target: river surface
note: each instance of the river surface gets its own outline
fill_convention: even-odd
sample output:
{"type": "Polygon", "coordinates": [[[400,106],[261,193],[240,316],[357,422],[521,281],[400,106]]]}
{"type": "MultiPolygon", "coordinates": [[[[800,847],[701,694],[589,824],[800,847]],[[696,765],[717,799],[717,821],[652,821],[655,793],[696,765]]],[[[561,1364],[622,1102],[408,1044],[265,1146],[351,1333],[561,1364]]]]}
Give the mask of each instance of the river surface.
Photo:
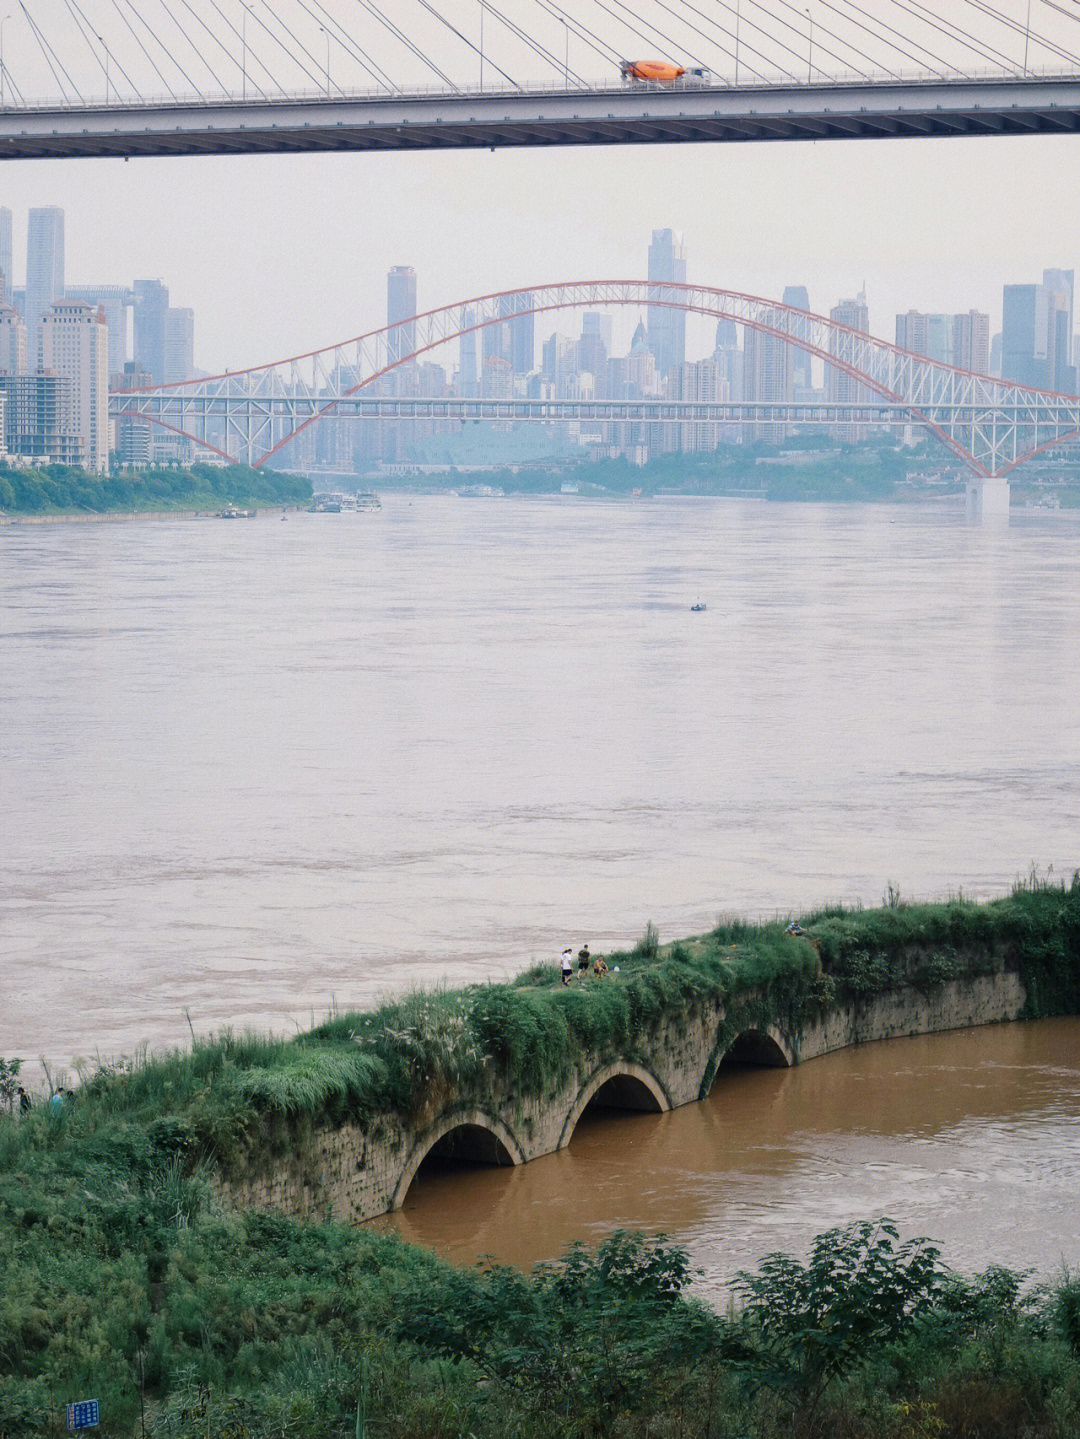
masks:
{"type": "MultiPolygon", "coordinates": [[[[0,531],[0,1052],[56,1065],[186,1040],[189,1028],[305,1026],[333,1006],[363,1006],[420,981],[466,982],[507,973],[587,939],[598,950],[632,943],[651,918],[665,938],[709,928],[720,914],[783,914],[833,899],[877,903],[889,883],[914,896],[999,895],[1032,864],[1069,874],[1080,858],[1080,515],[1020,514],[1005,528],[973,528],[954,507],[781,506],[721,499],[640,502],[388,497],[380,513],[126,524],[10,526],[0,531]]],[[[487,1252],[524,1264],[622,1224],[667,1230],[687,1241],[714,1288],[773,1248],[799,1248],[820,1228],[880,1211],[944,1240],[949,1260],[972,1269],[991,1258],[1048,1272],[1064,1254],[1078,1260],[1078,1022],[1065,1021],[882,1044],[829,1057],[799,1070],[724,1074],[708,1102],[665,1115],[587,1117],[567,1152],[518,1170],[424,1176],[393,1225],[459,1259],[487,1252]]]]}
{"type": "Polygon", "coordinates": [[[977,1272],[994,1262],[1051,1276],[1065,1262],[1076,1268],[1080,1253],[1080,1018],[1068,1018],[900,1039],[851,1048],[792,1069],[722,1069],[708,1100],[664,1114],[586,1113],[567,1149],[517,1168],[422,1168],[400,1212],[372,1222],[460,1262],[473,1263],[484,1254],[519,1267],[554,1258],[575,1238],[595,1243],[616,1227],[665,1232],[684,1244],[701,1273],[697,1288],[713,1299],[723,1299],[736,1273],[774,1251],[804,1253],[816,1232],[883,1214],[896,1220],[904,1238],[926,1234],[940,1244],[945,1261],[964,1272],[977,1272]]]}
{"type": "Polygon", "coordinates": [[[774,914],[838,899],[878,903],[888,883],[917,896],[998,895],[1033,863],[1068,874],[1080,859],[1080,516],[1026,512],[1005,528],[973,528],[953,506],[806,506],[710,499],[627,502],[386,496],[380,513],[0,528],[0,1051],[53,1062],[174,1042],[227,1024],[291,1031],[337,1007],[365,1005],[417,981],[465,982],[508,973],[587,939],[597,949],[632,944],[651,918],[665,938],[709,928],[721,913],[774,914]]]}

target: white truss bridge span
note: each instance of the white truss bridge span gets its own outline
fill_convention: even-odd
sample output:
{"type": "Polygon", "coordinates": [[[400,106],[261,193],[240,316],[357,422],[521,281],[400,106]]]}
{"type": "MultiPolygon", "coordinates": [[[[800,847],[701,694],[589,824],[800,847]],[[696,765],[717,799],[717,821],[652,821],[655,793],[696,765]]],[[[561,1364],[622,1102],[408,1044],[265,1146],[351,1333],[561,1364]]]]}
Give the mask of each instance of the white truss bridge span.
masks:
{"type": "MultiPolygon", "coordinates": [[[[486,403],[478,401],[421,400],[393,393],[404,374],[449,343],[520,317],[576,309],[600,310],[618,306],[676,309],[738,324],[775,337],[819,359],[846,379],[843,421],[895,424],[904,419],[935,434],[980,477],[1001,477],[1024,459],[1080,433],[1080,397],[1032,388],[930,360],[816,314],[755,296],[710,287],[637,280],[601,280],[544,285],[475,297],[285,360],[194,381],[112,393],[111,414],[161,426],[227,458],[261,466],[314,423],[347,413],[373,413],[376,403],[440,405],[486,403]]],[[[678,423],[760,418],[743,406],[718,406],[706,415],[676,412],[674,407],[708,402],[645,401],[639,414],[617,414],[618,401],[565,402],[593,407],[592,414],[530,413],[529,405],[554,405],[552,401],[490,402],[524,406],[520,418],[649,419],[648,405],[659,422],[678,423]]],[[[796,406],[782,402],[783,417],[794,423],[796,406]]],[[[445,416],[410,414],[408,418],[457,418],[448,411],[445,416]]]]}

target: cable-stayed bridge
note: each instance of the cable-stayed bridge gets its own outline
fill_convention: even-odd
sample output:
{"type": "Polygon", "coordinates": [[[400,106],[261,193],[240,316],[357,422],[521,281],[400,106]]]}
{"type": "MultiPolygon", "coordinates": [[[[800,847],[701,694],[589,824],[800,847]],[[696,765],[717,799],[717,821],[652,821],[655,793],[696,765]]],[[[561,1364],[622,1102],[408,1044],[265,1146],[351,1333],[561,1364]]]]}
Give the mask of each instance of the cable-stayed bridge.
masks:
{"type": "Polygon", "coordinates": [[[814,0],[577,0],[572,9],[552,0],[233,0],[18,0],[0,22],[0,158],[223,154],[292,151],[371,150],[1051,133],[1080,131],[1080,6],[1069,0],[814,0]],[[673,78],[657,82],[620,78],[627,56],[657,56],[673,78]]]}
{"type": "Polygon", "coordinates": [[[675,310],[734,322],[818,358],[842,383],[835,413],[826,405],[796,406],[786,399],[762,401],[764,410],[753,415],[727,403],[633,400],[622,410],[618,401],[571,402],[491,400],[506,409],[492,418],[624,420],[646,423],[717,423],[737,419],[777,422],[915,424],[933,433],[979,477],[1000,479],[1024,459],[1080,434],[1080,398],[974,373],[928,359],[814,313],[740,292],[666,282],[606,280],[564,283],[490,294],[445,306],[339,343],[271,364],[192,381],[119,392],[109,397],[113,417],[160,426],[224,457],[262,465],[319,422],[348,414],[370,413],[418,418],[417,406],[447,405],[443,418],[470,417],[467,399],[455,416],[455,402],[381,395],[375,387],[389,384],[446,345],[522,317],[572,310],[626,307],[675,310]]]}

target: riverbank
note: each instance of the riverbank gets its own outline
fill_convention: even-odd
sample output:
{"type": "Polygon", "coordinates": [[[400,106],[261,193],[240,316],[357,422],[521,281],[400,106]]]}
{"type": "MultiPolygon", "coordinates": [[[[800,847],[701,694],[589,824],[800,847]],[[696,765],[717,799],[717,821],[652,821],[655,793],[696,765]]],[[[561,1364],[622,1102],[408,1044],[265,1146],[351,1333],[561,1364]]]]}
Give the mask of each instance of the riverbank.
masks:
{"type": "Polygon", "coordinates": [[[269,1163],[334,1125],[360,1123],[373,1140],[394,1115],[417,1121],[456,1087],[509,1079],[523,1096],[544,1096],[585,1050],[599,1054],[719,999],[734,1033],[775,1032],[797,1047],[824,1012],[905,987],[933,991],[999,973],[1017,976],[1027,1016],[1080,1010],[1080,878],[1067,888],[1034,882],[991,904],[893,905],[874,911],[827,910],[804,916],[794,937],[783,924],[721,926],[708,935],[662,947],[650,933],[633,952],[607,958],[620,972],[564,988],[553,968],[536,968],[514,983],[415,996],[374,1013],[340,1016],[291,1042],[223,1034],[183,1052],[85,1071],[75,1097],[0,1123],[0,1424],[4,1438],[60,1433],[62,1402],[100,1396],[104,1435],[129,1435],[148,1404],[150,1434],[343,1437],[356,1432],[358,1403],[369,1433],[426,1436],[688,1435],[850,1434],[857,1437],[1073,1435],[1080,1420],[1080,1293],[1071,1280],[1021,1301],[1019,1279],[996,1272],[966,1283],[870,1234],[830,1237],[808,1269],[772,1262],[743,1290],[744,1312],[723,1318],[684,1297],[689,1267],[678,1248],[614,1235],[594,1258],[577,1252],[563,1269],[524,1278],[505,1270],[482,1276],[452,1269],[421,1250],[338,1224],[221,1206],[219,1177],[269,1163]]]}
{"type": "MultiPolygon", "coordinates": [[[[99,524],[199,519],[220,517],[221,510],[201,508],[190,509],[171,508],[154,510],[87,512],[61,511],[44,515],[0,515],[0,525],[17,527],[64,524],[99,524]]],[[[250,513],[258,516],[306,510],[307,506],[301,503],[252,506],[250,513]]]]}
{"type": "Polygon", "coordinates": [[[51,465],[29,468],[0,466],[0,514],[10,522],[109,518],[124,519],[146,515],[185,515],[218,510],[227,506],[277,508],[309,503],[313,492],[309,481],[285,474],[238,464],[223,466],[198,463],[185,467],[165,465],[118,470],[109,475],[99,475],[74,466],[51,465]]]}

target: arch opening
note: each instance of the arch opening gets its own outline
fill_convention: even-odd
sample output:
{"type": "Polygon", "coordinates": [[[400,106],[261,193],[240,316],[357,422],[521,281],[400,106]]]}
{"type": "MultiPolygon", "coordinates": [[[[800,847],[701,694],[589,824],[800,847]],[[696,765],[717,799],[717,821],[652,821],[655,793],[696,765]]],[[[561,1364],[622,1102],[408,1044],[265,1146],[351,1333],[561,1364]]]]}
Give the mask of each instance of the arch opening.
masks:
{"type": "Polygon", "coordinates": [[[717,1067],[717,1072],[751,1068],[785,1068],[790,1066],[790,1061],[777,1041],[770,1035],[757,1030],[747,1030],[739,1034],[722,1056],[717,1067]]]}
{"type": "Polygon", "coordinates": [[[398,1181],[391,1205],[394,1210],[401,1207],[416,1178],[454,1170],[516,1166],[523,1162],[524,1157],[515,1138],[498,1120],[480,1113],[472,1112],[443,1121],[418,1142],[398,1181]]]}
{"type": "Polygon", "coordinates": [[[417,1170],[417,1175],[427,1169],[470,1166],[510,1166],[515,1162],[507,1147],[495,1133],[478,1125],[466,1123],[450,1130],[435,1142],[426,1153],[417,1170]]]}
{"type": "Polygon", "coordinates": [[[560,1149],[569,1144],[581,1121],[587,1114],[590,1121],[619,1114],[667,1112],[671,1107],[670,1099],[658,1079],[641,1065],[630,1062],[617,1062],[597,1072],[581,1090],[565,1121],[559,1145],[560,1149]]]}
{"type": "Polygon", "coordinates": [[[601,1085],[587,1103],[583,1111],[583,1116],[608,1111],[624,1111],[654,1113],[663,1112],[663,1107],[653,1090],[641,1079],[632,1074],[622,1073],[613,1076],[601,1085]]]}

